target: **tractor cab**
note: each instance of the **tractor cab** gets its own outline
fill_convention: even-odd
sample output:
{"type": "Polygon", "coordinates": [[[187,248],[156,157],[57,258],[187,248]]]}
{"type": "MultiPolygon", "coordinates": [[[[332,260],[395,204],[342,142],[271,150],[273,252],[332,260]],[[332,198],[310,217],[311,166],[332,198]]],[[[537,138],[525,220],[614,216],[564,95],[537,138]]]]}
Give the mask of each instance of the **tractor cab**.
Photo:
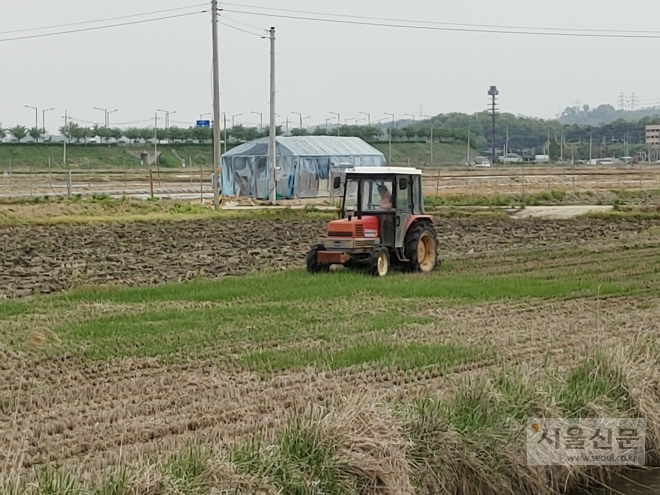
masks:
{"type": "Polygon", "coordinates": [[[329,223],[326,237],[319,243],[311,248],[307,257],[307,267],[310,272],[328,271],[333,263],[351,267],[366,267],[372,275],[385,276],[393,264],[413,271],[430,272],[437,267],[437,239],[431,216],[425,215],[422,188],[422,170],[400,167],[361,167],[346,170],[341,176],[334,177],[331,187],[342,195],[340,218],[329,223]]]}

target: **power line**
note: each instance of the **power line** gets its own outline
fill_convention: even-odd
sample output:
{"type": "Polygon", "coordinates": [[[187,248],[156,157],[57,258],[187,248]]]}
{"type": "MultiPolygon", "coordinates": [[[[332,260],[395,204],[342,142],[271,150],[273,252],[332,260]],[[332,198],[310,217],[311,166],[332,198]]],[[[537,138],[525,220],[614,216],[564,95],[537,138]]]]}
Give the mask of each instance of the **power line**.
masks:
{"type": "MultiPolygon", "coordinates": [[[[476,33],[502,34],[548,36],[559,37],[605,38],[660,39],[660,32],[652,32],[657,34],[652,35],[608,34],[618,32],[616,31],[607,31],[597,34],[591,34],[587,32],[571,32],[568,30],[562,30],[565,32],[538,32],[527,30],[529,28],[509,27],[478,28],[478,24],[473,28],[442,27],[436,26],[415,25],[405,24],[405,22],[410,22],[421,23],[426,21],[401,21],[394,19],[390,22],[398,22],[398,24],[338,19],[325,19],[316,17],[302,16],[294,16],[281,14],[252,12],[243,10],[225,9],[223,11],[233,13],[298,20],[302,20],[343,24],[411,29],[435,31],[476,33]],[[521,29],[517,31],[505,30],[506,29],[521,29]]],[[[560,28],[532,28],[545,30],[556,29],[562,31],[560,28]]],[[[309,13],[313,15],[327,15],[322,13],[309,13]]],[[[363,18],[357,16],[353,18],[363,18]]]]}
{"type": "Polygon", "coordinates": [[[571,29],[548,27],[526,27],[506,25],[477,24],[457,23],[403,19],[351,15],[347,14],[339,14],[324,12],[316,12],[270,7],[265,7],[227,2],[223,2],[224,5],[232,5],[237,7],[252,8],[260,10],[320,15],[335,17],[342,17],[358,19],[375,20],[397,22],[404,22],[437,25],[472,27],[480,27],[502,29],[531,29],[563,32],[568,31],[598,32],[603,33],[621,33],[660,34],[660,31],[639,31],[608,29],[597,29],[583,28],[571,30],[571,29]]]}
{"type": "Polygon", "coordinates": [[[21,40],[54,36],[75,33],[92,31],[117,27],[140,24],[189,16],[196,15],[208,12],[207,10],[181,14],[156,18],[130,22],[85,28],[75,30],[63,31],[51,33],[47,33],[10,38],[0,39],[0,42],[14,41],[21,40]]]}
{"type": "Polygon", "coordinates": [[[248,27],[262,31],[263,29],[262,27],[254,26],[254,25],[239,21],[235,19],[231,19],[225,16],[220,16],[223,18],[232,22],[248,27]]]}
{"type": "Polygon", "coordinates": [[[247,34],[261,38],[264,38],[264,36],[252,32],[235,26],[233,26],[222,21],[218,21],[220,25],[221,24],[225,26],[236,30],[247,34]]]}
{"type": "Polygon", "coordinates": [[[13,30],[0,32],[0,35],[17,33],[35,31],[49,29],[54,29],[73,26],[88,24],[111,21],[135,17],[158,14],[168,12],[183,10],[205,6],[207,4],[205,3],[183,7],[167,9],[143,13],[93,20],[63,24],[13,30]]]}

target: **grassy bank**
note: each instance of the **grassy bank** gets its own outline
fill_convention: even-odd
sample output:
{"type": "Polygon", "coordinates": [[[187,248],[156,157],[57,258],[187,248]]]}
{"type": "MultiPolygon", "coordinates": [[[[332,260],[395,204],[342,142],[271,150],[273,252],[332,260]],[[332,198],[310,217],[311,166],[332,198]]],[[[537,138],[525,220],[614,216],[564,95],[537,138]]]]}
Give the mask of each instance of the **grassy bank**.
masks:
{"type": "MultiPolygon", "coordinates": [[[[133,145],[97,144],[71,144],[67,146],[67,169],[97,169],[117,167],[137,168],[140,164],[139,153],[143,151],[153,153],[153,145],[133,145]]],[[[0,147],[0,172],[9,170],[10,158],[14,169],[26,169],[30,167],[37,169],[47,169],[49,157],[53,168],[58,169],[63,167],[63,144],[26,143],[18,144],[2,143],[0,147]]],[[[160,164],[164,167],[180,168],[181,164],[179,157],[187,161],[191,158],[194,165],[212,166],[212,146],[208,144],[163,144],[159,144],[160,164]]],[[[413,166],[430,166],[431,144],[418,143],[394,142],[392,146],[392,162],[400,164],[409,162],[413,166]]],[[[456,164],[465,162],[467,152],[464,145],[444,143],[436,143],[434,147],[434,164],[456,164]]],[[[389,161],[389,143],[373,143],[374,147],[385,154],[389,161]]]]}

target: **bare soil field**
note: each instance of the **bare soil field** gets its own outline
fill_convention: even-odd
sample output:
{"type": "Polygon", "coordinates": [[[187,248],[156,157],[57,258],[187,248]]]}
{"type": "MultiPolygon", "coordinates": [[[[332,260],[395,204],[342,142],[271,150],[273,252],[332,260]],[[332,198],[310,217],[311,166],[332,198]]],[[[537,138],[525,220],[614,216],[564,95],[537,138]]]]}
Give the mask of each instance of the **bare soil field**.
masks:
{"type": "MultiPolygon", "coordinates": [[[[516,166],[498,166],[490,168],[458,167],[443,167],[424,170],[424,189],[426,194],[433,196],[508,194],[532,194],[555,189],[570,192],[624,190],[639,191],[660,189],[660,167],[656,164],[596,166],[590,165],[553,165],[528,167],[516,166]]],[[[147,169],[110,169],[89,171],[79,170],[71,175],[71,194],[125,196],[145,199],[150,196],[152,186],[155,197],[170,197],[197,202],[209,201],[213,196],[210,170],[170,169],[152,170],[152,182],[147,169]]],[[[68,172],[59,170],[50,174],[41,170],[25,170],[0,175],[0,198],[57,195],[67,196],[68,192],[68,172]]],[[[317,189],[326,201],[329,195],[327,181],[320,181],[317,189]]]]}
{"type": "MultiPolygon", "coordinates": [[[[89,225],[62,225],[6,228],[0,230],[0,299],[57,292],[85,285],[150,284],[207,277],[244,274],[255,270],[281,270],[293,267],[302,267],[307,250],[325,232],[326,220],[279,220],[219,219],[192,221],[89,225]]],[[[442,257],[517,249],[534,249],[567,243],[582,244],[592,241],[617,241],[648,237],[660,226],[660,220],[629,220],[583,219],[562,220],[520,219],[513,221],[489,219],[443,218],[436,221],[442,257]]]]}

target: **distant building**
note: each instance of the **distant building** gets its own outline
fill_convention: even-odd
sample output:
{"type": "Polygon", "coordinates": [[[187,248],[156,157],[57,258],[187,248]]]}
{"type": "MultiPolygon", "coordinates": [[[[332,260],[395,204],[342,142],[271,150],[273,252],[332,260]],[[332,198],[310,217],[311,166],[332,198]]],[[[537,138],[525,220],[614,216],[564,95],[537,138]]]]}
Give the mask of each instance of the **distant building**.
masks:
{"type": "Polygon", "coordinates": [[[649,145],[656,145],[654,146],[660,145],[660,125],[646,125],[646,144],[649,145]]]}

